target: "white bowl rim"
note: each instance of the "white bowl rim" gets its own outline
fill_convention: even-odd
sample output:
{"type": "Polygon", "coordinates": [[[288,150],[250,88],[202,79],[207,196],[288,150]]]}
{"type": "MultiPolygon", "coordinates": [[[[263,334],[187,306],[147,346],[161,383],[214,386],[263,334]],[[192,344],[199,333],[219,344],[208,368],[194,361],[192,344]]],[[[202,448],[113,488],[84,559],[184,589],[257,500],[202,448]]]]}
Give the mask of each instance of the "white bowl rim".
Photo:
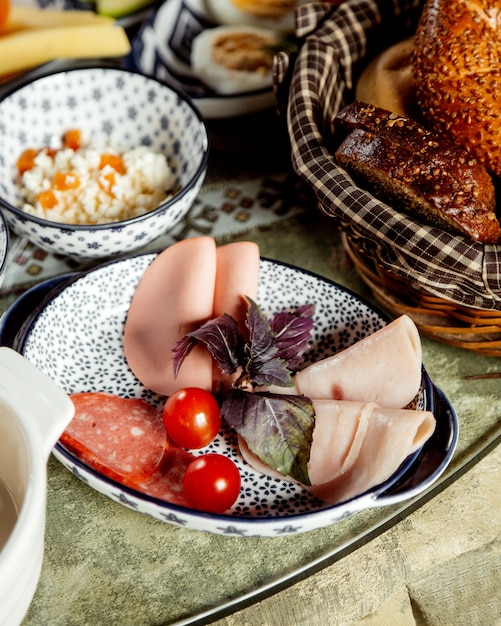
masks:
{"type": "Polygon", "coordinates": [[[186,185],[173,196],[155,208],[140,215],[124,220],[99,224],[72,224],[48,220],[27,213],[0,197],[0,207],[14,214],[23,220],[37,223],[46,227],[52,227],[64,230],[74,230],[80,232],[113,229],[120,229],[134,223],[141,222],[149,216],[154,215],[167,209],[190,191],[207,169],[210,143],[208,131],[204,118],[191,97],[180,89],[156,77],[144,74],[137,70],[103,63],[91,63],[66,66],[27,78],[25,81],[17,83],[12,87],[3,92],[0,98],[0,104],[15,93],[35,82],[63,73],[71,72],[107,69],[126,74],[133,74],[141,77],[173,92],[190,107],[197,119],[204,134],[205,148],[202,160],[196,171],[186,185]]]}

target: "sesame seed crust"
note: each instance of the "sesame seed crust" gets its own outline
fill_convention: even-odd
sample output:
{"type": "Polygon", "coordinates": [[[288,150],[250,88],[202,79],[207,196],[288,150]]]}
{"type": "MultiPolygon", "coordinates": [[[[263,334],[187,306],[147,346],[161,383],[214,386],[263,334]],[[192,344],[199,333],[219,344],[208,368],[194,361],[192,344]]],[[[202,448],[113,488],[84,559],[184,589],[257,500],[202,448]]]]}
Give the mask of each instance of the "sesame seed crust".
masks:
{"type": "Polygon", "coordinates": [[[428,125],[435,131],[448,134],[475,156],[492,173],[501,176],[501,0],[427,0],[416,32],[414,52],[412,58],[417,105],[428,125]]]}

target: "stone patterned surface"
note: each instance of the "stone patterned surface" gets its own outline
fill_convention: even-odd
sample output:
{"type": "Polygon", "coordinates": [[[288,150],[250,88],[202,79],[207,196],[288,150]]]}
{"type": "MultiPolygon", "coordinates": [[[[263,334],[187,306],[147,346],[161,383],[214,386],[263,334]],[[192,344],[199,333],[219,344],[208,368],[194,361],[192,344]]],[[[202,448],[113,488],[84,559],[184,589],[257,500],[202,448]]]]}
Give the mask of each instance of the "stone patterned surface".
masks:
{"type": "MultiPolygon", "coordinates": [[[[328,528],[293,537],[248,539],[218,536],[172,527],[129,510],[86,487],[52,458],[49,464],[49,483],[45,556],[39,587],[23,626],[58,625],[118,624],[126,626],[170,624],[291,574],[297,568],[324,557],[384,521],[394,510],[372,510],[328,528]]],[[[501,531],[501,505],[498,484],[501,459],[499,449],[433,500],[382,535],[373,530],[374,539],[345,558],[275,596],[221,621],[217,626],[352,626],[421,625],[442,626],[492,626],[499,624],[499,538],[501,531]],[[485,602],[485,595],[469,596],[463,623],[439,612],[447,604],[447,581],[454,575],[458,589],[458,574],[471,556],[476,570],[469,570],[474,587],[490,577],[495,585],[487,621],[468,620],[485,602]],[[436,603],[429,605],[430,589],[435,589],[436,603]],[[435,579],[434,588],[425,584],[430,575],[435,579]]],[[[465,375],[498,371],[500,362],[424,339],[423,344],[425,363],[434,381],[447,393],[460,413],[461,435],[455,465],[475,452],[488,435],[500,431],[499,380],[464,381],[465,375]]],[[[298,264],[336,280],[362,294],[368,295],[356,274],[346,263],[337,232],[330,227],[329,221],[318,216],[303,215],[296,220],[239,236],[259,241],[262,255],[298,264]]]]}

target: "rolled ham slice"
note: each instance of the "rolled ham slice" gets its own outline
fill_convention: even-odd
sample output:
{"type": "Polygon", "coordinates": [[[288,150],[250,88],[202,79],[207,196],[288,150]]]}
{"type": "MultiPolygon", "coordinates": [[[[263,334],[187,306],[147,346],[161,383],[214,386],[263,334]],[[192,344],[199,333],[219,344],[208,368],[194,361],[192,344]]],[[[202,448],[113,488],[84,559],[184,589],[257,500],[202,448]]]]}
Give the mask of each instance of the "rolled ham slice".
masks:
{"type": "Polygon", "coordinates": [[[312,486],[305,487],[326,503],[334,503],[341,502],[360,494],[373,487],[382,483],[393,475],[408,456],[423,446],[435,430],[436,422],[432,412],[426,411],[399,409],[384,409],[373,403],[368,404],[355,402],[320,400],[314,402],[316,418],[309,468],[312,486]],[[352,445],[346,455],[341,448],[341,456],[337,458],[337,433],[346,429],[346,422],[357,422],[352,445]]]}
{"type": "MultiPolygon", "coordinates": [[[[436,425],[432,412],[403,409],[384,409],[374,403],[328,400],[314,400],[316,418],[308,467],[311,486],[304,487],[326,503],[332,504],[341,502],[360,494],[390,478],[406,458],[421,447],[433,433],[436,425]]],[[[240,451],[245,460],[258,471],[274,477],[286,478],[262,462],[248,448],[243,440],[239,438],[240,451]]]]}
{"type": "Polygon", "coordinates": [[[344,350],[308,366],[296,374],[294,394],[302,394],[312,399],[331,399],[372,402],[387,408],[403,408],[411,402],[420,388],[422,375],[422,349],[418,330],[409,316],[403,315],[374,333],[366,337],[344,350]]]}
{"type": "Polygon", "coordinates": [[[176,342],[188,333],[198,328],[212,316],[213,312],[216,275],[216,247],[214,239],[209,237],[196,237],[180,241],[167,248],[155,258],[145,271],[136,288],[127,316],[124,332],[124,351],[129,367],[146,388],[162,395],[170,395],[178,389],[195,386],[208,390],[212,389],[212,356],[202,344],[197,344],[186,358],[177,377],[174,376],[173,352],[176,342]]]}

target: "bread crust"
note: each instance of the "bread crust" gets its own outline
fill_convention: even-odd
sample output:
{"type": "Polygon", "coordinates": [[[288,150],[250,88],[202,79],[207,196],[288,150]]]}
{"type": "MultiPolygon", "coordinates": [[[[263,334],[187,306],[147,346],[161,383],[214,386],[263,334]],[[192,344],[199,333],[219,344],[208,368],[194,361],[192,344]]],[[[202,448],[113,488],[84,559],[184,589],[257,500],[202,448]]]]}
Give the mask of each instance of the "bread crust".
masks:
{"type": "Polygon", "coordinates": [[[483,166],[460,147],[426,129],[413,120],[365,103],[355,102],[342,109],[335,119],[335,135],[342,140],[334,154],[336,161],[378,197],[428,222],[442,227],[451,232],[462,233],[476,241],[495,244],[501,240],[501,227],[495,214],[495,192],[492,180],[483,166]]]}
{"type": "Polygon", "coordinates": [[[501,175],[501,0],[427,0],[416,33],[412,61],[417,105],[428,126],[439,132],[447,134],[463,146],[497,176],[501,175]]]}
{"type": "Polygon", "coordinates": [[[412,58],[414,47],[414,37],[410,37],[387,48],[373,59],[364,70],[357,81],[355,96],[356,100],[369,103],[407,117],[417,118],[419,114],[416,105],[416,99],[413,80],[412,58]]]}

